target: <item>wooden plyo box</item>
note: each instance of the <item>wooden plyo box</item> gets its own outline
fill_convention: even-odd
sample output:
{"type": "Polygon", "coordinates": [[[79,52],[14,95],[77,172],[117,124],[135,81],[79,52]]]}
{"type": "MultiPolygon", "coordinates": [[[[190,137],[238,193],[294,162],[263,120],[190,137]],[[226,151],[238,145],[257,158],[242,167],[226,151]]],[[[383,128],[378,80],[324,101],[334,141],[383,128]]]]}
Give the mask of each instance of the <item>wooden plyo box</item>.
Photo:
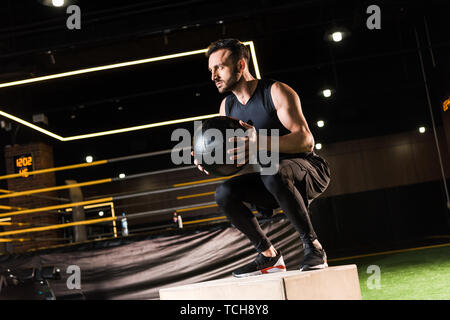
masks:
{"type": "Polygon", "coordinates": [[[159,289],[160,300],[362,300],[357,269],[356,265],[344,265],[342,266],[330,267],[325,269],[305,272],[295,271],[290,271],[243,278],[229,278],[198,283],[168,288],[159,289]]]}

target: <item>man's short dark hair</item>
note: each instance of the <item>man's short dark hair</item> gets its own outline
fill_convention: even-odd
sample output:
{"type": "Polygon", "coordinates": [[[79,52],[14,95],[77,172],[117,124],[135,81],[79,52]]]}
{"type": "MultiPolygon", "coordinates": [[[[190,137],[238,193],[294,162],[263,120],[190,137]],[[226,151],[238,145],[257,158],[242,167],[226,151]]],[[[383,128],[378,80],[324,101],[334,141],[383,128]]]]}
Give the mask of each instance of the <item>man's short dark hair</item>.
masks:
{"type": "Polygon", "coordinates": [[[248,64],[250,57],[250,53],[248,48],[240,41],[236,39],[220,39],[210,44],[208,48],[206,53],[206,57],[209,58],[211,54],[218,50],[223,49],[227,49],[231,51],[231,57],[233,62],[236,63],[242,58],[244,58],[248,64]]]}

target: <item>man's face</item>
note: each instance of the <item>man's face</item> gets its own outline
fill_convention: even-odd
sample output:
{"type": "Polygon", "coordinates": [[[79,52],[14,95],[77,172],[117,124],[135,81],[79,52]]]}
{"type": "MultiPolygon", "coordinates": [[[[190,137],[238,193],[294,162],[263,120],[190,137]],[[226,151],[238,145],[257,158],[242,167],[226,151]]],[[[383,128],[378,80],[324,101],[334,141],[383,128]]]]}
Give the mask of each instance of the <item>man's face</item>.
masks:
{"type": "Polygon", "coordinates": [[[233,90],[241,76],[241,72],[237,72],[237,66],[233,62],[231,55],[231,51],[224,49],[220,49],[209,55],[208,68],[211,73],[211,80],[214,81],[219,92],[222,93],[233,90]]]}

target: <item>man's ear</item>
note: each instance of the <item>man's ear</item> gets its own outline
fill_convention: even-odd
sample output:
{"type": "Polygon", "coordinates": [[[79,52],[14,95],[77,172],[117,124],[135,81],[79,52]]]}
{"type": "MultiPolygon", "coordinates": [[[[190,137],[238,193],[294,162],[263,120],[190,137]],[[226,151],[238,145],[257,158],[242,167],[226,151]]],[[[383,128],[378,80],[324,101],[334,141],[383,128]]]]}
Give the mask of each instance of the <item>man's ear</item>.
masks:
{"type": "Polygon", "coordinates": [[[243,58],[239,60],[237,64],[237,71],[239,72],[243,72],[245,68],[245,61],[243,58]]]}

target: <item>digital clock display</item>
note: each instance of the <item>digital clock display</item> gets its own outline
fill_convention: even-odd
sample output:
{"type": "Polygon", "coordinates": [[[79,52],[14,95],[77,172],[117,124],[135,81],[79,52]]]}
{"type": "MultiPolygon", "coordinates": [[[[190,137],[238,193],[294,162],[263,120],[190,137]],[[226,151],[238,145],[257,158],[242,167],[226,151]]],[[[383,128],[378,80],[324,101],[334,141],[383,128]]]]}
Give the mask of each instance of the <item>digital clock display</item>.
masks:
{"type": "Polygon", "coordinates": [[[19,173],[24,174],[26,177],[28,172],[33,170],[33,158],[32,154],[25,154],[23,155],[15,156],[14,159],[14,165],[15,173],[19,173]]]}

